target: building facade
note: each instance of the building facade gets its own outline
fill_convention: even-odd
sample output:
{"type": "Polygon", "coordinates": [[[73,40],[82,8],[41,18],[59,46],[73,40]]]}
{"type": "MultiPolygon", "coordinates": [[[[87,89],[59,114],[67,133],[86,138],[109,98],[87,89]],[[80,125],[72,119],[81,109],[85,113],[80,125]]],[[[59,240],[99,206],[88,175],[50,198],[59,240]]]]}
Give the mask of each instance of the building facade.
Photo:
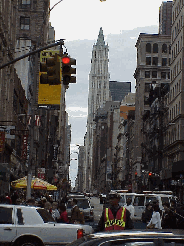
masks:
{"type": "MultiPolygon", "coordinates": [[[[149,94],[152,84],[158,84],[160,87],[162,83],[170,83],[170,67],[171,47],[170,43],[171,39],[169,35],[152,34],[143,34],[141,33],[138,38],[136,45],[137,51],[137,67],[134,76],[136,80],[136,86],[135,109],[135,129],[137,129],[135,133],[135,142],[134,144],[135,148],[135,152],[133,168],[133,174],[137,173],[138,178],[141,174],[142,164],[142,144],[144,140],[142,131],[143,127],[143,115],[145,110],[150,110],[149,99],[149,94]]],[[[136,179],[134,176],[133,185],[133,190],[136,191],[137,189],[137,184],[136,179]]]]}
{"type": "Polygon", "coordinates": [[[108,61],[109,63],[108,56],[108,52],[109,50],[108,45],[105,44],[103,32],[102,27],[100,29],[97,41],[93,46],[91,64],[91,70],[89,76],[89,84],[88,107],[88,116],[87,123],[86,154],[86,162],[87,168],[86,179],[87,183],[86,186],[87,192],[91,187],[92,168],[93,144],[93,136],[94,136],[93,132],[95,128],[95,124],[93,120],[98,108],[102,107],[109,98],[109,84],[108,61]]]}

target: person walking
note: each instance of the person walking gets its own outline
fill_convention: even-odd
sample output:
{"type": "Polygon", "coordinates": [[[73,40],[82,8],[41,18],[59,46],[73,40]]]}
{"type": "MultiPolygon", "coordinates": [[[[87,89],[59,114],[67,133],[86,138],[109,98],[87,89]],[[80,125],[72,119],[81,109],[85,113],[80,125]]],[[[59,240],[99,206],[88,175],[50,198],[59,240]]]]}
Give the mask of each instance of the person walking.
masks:
{"type": "Polygon", "coordinates": [[[165,202],[164,204],[163,202],[164,212],[162,216],[162,220],[161,225],[162,225],[162,229],[176,229],[176,216],[175,216],[173,211],[170,208],[170,204],[167,202],[165,202]]]}
{"type": "Polygon", "coordinates": [[[68,214],[67,213],[65,204],[61,204],[59,207],[60,213],[60,218],[56,221],[59,223],[69,223],[68,214]]]}
{"type": "Polygon", "coordinates": [[[142,219],[141,219],[143,223],[147,223],[145,224],[147,225],[151,219],[153,212],[153,211],[152,207],[150,203],[148,203],[146,204],[146,208],[143,212],[142,215],[142,219]]]}
{"type": "Polygon", "coordinates": [[[156,204],[154,204],[153,207],[153,213],[150,221],[147,226],[147,229],[162,229],[161,224],[161,219],[159,210],[159,206],[156,204]]]}
{"type": "Polygon", "coordinates": [[[133,219],[134,219],[135,210],[133,205],[132,204],[132,199],[130,198],[128,198],[126,203],[128,204],[124,205],[124,206],[130,213],[130,218],[133,219]]]}
{"type": "Polygon", "coordinates": [[[117,230],[132,229],[134,228],[133,223],[130,217],[130,213],[128,209],[119,206],[120,196],[118,193],[111,193],[109,196],[109,200],[110,206],[103,209],[102,215],[98,224],[97,230],[95,231],[108,231],[117,230]]]}
{"type": "Polygon", "coordinates": [[[51,211],[52,216],[56,222],[60,217],[60,214],[58,208],[58,203],[57,202],[53,202],[52,205],[52,213],[51,211]]]}
{"type": "Polygon", "coordinates": [[[75,224],[84,224],[84,222],[85,224],[84,217],[83,213],[82,213],[77,205],[77,200],[74,198],[71,202],[72,208],[71,212],[71,216],[70,223],[75,224]]]}

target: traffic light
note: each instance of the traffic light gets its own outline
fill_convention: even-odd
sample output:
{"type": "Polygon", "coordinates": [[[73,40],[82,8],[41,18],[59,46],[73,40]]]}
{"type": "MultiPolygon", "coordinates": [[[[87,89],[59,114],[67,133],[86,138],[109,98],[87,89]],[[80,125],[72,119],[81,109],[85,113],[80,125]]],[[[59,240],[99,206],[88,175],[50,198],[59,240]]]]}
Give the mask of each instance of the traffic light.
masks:
{"type": "Polygon", "coordinates": [[[137,172],[135,172],[135,178],[137,178],[137,172]]]}
{"type": "Polygon", "coordinates": [[[62,57],[62,69],[63,83],[64,85],[68,85],[70,83],[76,83],[76,77],[71,75],[75,75],[76,73],[76,68],[73,68],[72,65],[76,65],[76,59],[72,58],[69,57],[69,56],[66,56],[62,57]]]}
{"type": "Polygon", "coordinates": [[[56,53],[55,52],[55,56],[46,58],[46,63],[41,62],[40,65],[40,84],[44,84],[55,85],[61,84],[61,69],[60,58],[58,54],[56,53]]]}
{"type": "Polygon", "coordinates": [[[152,177],[152,172],[149,172],[149,177],[152,177]]]}

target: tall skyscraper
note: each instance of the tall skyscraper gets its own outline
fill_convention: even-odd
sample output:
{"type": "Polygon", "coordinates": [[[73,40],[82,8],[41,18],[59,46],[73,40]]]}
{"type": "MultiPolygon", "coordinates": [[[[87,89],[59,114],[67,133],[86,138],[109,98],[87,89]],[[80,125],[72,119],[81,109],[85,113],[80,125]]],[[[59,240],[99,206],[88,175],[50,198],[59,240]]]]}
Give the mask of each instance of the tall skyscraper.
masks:
{"type": "Polygon", "coordinates": [[[159,9],[159,34],[166,35],[171,35],[172,16],[172,5],[173,1],[169,1],[165,2],[162,2],[162,3],[159,9]]]}
{"type": "Polygon", "coordinates": [[[91,182],[92,160],[93,138],[93,129],[95,129],[95,124],[93,120],[97,111],[97,109],[104,106],[105,102],[109,100],[109,82],[108,61],[109,63],[108,56],[108,50],[109,52],[108,44],[105,44],[103,31],[101,26],[99,33],[97,41],[93,46],[91,64],[91,70],[89,76],[89,84],[88,107],[88,115],[87,128],[86,151],[86,163],[87,167],[86,180],[86,188],[88,191],[91,187],[91,182]]]}

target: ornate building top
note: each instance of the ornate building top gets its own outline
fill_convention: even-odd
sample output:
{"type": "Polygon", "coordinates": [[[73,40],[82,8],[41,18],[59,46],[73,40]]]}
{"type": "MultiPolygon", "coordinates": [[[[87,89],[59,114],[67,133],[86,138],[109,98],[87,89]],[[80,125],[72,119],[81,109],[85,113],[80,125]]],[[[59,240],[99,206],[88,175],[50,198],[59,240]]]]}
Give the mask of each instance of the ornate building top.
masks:
{"type": "Polygon", "coordinates": [[[100,29],[97,41],[96,45],[105,45],[104,37],[102,27],[100,27],[100,29]]]}

